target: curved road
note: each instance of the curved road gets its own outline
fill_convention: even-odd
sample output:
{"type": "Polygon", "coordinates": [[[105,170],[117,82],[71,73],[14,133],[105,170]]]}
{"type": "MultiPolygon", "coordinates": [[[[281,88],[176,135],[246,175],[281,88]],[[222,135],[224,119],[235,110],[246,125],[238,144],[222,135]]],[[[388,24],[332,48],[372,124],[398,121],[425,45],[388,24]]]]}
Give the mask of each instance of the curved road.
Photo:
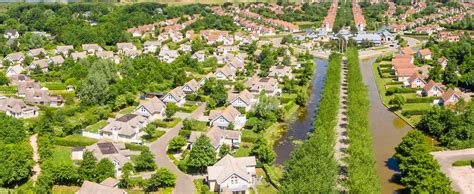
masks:
{"type": "MultiPolygon", "coordinates": [[[[166,168],[170,170],[175,174],[177,178],[175,187],[172,193],[181,194],[191,194],[196,192],[195,186],[193,182],[193,177],[180,171],[174,163],[168,158],[167,154],[167,150],[168,142],[174,137],[178,136],[179,131],[183,126],[182,122],[181,122],[171,129],[164,135],[153,142],[149,146],[151,151],[155,156],[155,162],[159,168],[160,167],[166,168]]],[[[202,103],[193,113],[190,114],[188,118],[196,119],[203,115],[206,107],[206,103],[202,103]]]]}
{"type": "Polygon", "coordinates": [[[371,58],[373,59],[361,60],[360,64],[364,81],[368,88],[369,97],[371,105],[370,110],[370,127],[372,132],[374,149],[376,160],[377,174],[381,182],[382,188],[382,193],[392,193],[404,187],[392,182],[393,177],[397,172],[397,166],[392,157],[395,152],[394,148],[401,142],[401,138],[412,128],[408,125],[397,126],[397,123],[402,122],[395,114],[388,110],[388,108],[383,105],[379,95],[375,81],[375,76],[372,68],[372,64],[375,60],[375,58],[371,58]]]}

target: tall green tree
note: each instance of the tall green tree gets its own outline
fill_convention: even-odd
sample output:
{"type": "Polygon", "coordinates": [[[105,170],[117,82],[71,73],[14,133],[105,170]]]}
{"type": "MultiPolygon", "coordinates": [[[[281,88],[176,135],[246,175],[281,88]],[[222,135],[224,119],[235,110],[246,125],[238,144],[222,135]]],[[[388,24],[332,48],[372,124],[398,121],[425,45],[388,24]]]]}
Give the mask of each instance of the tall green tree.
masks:
{"type": "Polygon", "coordinates": [[[78,173],[81,177],[83,180],[87,180],[92,181],[96,180],[96,172],[97,160],[92,153],[93,152],[89,152],[85,151],[83,155],[83,159],[80,164],[78,169],[78,173]]]}
{"type": "Polygon", "coordinates": [[[135,167],[136,171],[140,172],[141,171],[151,171],[156,169],[156,165],[155,163],[154,156],[149,149],[145,149],[141,151],[141,152],[138,156],[135,161],[135,167]]]}
{"type": "Polygon", "coordinates": [[[97,175],[95,179],[95,182],[101,182],[106,179],[110,177],[115,177],[115,167],[111,161],[109,159],[103,158],[104,159],[100,160],[96,167],[95,173],[97,175]]]}
{"type": "Polygon", "coordinates": [[[20,142],[25,139],[26,135],[26,129],[25,129],[23,121],[6,115],[5,113],[1,112],[0,113],[0,142],[3,142],[8,144],[12,143],[16,143],[20,142]]]}
{"type": "Polygon", "coordinates": [[[12,187],[18,184],[23,181],[27,180],[31,172],[34,162],[32,159],[32,152],[31,147],[27,144],[17,143],[19,144],[5,144],[0,142],[0,158],[2,158],[0,161],[0,187],[12,187]]]}
{"type": "Polygon", "coordinates": [[[156,191],[160,188],[170,187],[174,187],[175,186],[176,176],[166,168],[159,168],[156,172],[156,173],[152,175],[150,179],[148,180],[146,184],[147,186],[146,191],[151,192],[156,191]]]}
{"type": "Polygon", "coordinates": [[[193,145],[189,156],[188,167],[190,167],[193,169],[203,172],[207,166],[213,165],[216,161],[216,152],[209,139],[207,136],[201,135],[196,141],[193,145]]]}

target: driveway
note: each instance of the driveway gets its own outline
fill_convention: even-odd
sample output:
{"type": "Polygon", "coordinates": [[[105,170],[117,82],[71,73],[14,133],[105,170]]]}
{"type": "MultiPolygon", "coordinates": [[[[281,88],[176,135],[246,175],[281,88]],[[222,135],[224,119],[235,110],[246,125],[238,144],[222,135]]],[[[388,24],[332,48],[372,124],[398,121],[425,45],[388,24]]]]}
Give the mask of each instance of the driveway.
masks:
{"type": "Polygon", "coordinates": [[[459,160],[474,160],[474,148],[469,149],[448,151],[433,152],[431,153],[441,166],[441,170],[445,175],[449,177],[451,181],[451,185],[455,192],[460,192],[461,194],[468,193],[474,193],[474,170],[471,166],[455,167],[452,166],[452,163],[459,160]]]}
{"type": "MultiPolygon", "coordinates": [[[[182,121],[174,127],[167,132],[167,133],[150,144],[150,149],[155,156],[155,162],[159,168],[160,167],[166,168],[170,170],[175,174],[177,178],[175,187],[172,193],[181,194],[186,194],[190,193],[191,194],[196,192],[195,186],[193,182],[193,177],[184,173],[180,171],[177,167],[168,157],[166,152],[168,143],[172,138],[178,136],[179,131],[183,126],[182,121]]],[[[206,103],[203,103],[192,113],[187,117],[189,118],[196,119],[202,116],[204,112],[206,107],[206,103]]]]}

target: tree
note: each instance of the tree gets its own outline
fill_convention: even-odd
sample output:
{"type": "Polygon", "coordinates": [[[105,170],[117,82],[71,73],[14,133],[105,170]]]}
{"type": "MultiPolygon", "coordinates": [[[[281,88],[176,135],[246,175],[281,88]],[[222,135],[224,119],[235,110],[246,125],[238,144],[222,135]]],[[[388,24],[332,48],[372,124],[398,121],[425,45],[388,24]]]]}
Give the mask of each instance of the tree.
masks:
{"type": "Polygon", "coordinates": [[[231,149],[229,145],[225,144],[223,144],[220,148],[219,153],[219,157],[221,157],[221,158],[230,153],[231,149]]]}
{"type": "Polygon", "coordinates": [[[135,167],[136,171],[140,172],[141,171],[151,171],[156,169],[156,165],[154,159],[154,157],[150,150],[147,148],[143,150],[142,150],[140,154],[137,157],[135,161],[135,167]]]}
{"type": "Polygon", "coordinates": [[[133,164],[129,162],[127,164],[126,162],[122,168],[122,173],[121,178],[119,183],[119,187],[122,188],[130,188],[132,185],[130,181],[130,175],[133,173],[134,169],[133,164]]]}
{"type": "Polygon", "coordinates": [[[26,129],[25,129],[23,121],[6,115],[5,113],[1,112],[0,113],[0,142],[3,142],[7,144],[11,144],[18,143],[25,139],[26,135],[26,129]]]}
{"type": "Polygon", "coordinates": [[[96,172],[95,170],[96,175],[95,182],[101,182],[109,177],[115,177],[115,168],[114,164],[108,159],[104,158],[101,160],[100,160],[96,167],[96,172]]]}
{"type": "Polygon", "coordinates": [[[4,144],[0,142],[0,158],[2,158],[0,161],[0,187],[10,187],[20,183],[22,181],[26,181],[30,174],[34,163],[32,159],[32,151],[28,144],[4,144]]]}
{"type": "Polygon", "coordinates": [[[149,192],[153,192],[156,191],[160,188],[170,187],[174,187],[175,186],[176,176],[166,168],[159,168],[156,172],[156,173],[151,176],[151,177],[147,182],[147,189],[145,189],[149,192]]]}
{"type": "Polygon", "coordinates": [[[239,82],[237,82],[234,86],[234,90],[237,92],[241,92],[241,91],[245,90],[245,87],[243,83],[239,82]]]}
{"type": "Polygon", "coordinates": [[[0,73],[0,85],[5,85],[9,84],[10,81],[9,80],[4,73],[0,73]]]}
{"type": "Polygon", "coordinates": [[[151,123],[149,123],[144,129],[143,127],[143,131],[147,134],[143,136],[145,136],[145,139],[151,139],[155,136],[156,130],[155,126],[151,123]]]}
{"type": "Polygon", "coordinates": [[[191,46],[192,53],[194,53],[203,49],[205,45],[204,44],[203,40],[201,38],[197,38],[193,40],[192,39],[191,46]]]}
{"type": "Polygon", "coordinates": [[[395,106],[397,109],[401,109],[402,107],[405,103],[406,102],[404,97],[400,95],[395,95],[395,96],[392,102],[395,106]]]}
{"type": "Polygon", "coordinates": [[[106,103],[108,99],[109,93],[109,84],[103,74],[92,72],[90,72],[83,82],[79,85],[78,90],[78,94],[81,98],[81,104],[86,105],[84,106],[98,105],[102,105],[106,103]]]}
{"type": "Polygon", "coordinates": [[[224,105],[227,99],[228,95],[223,82],[222,81],[218,81],[216,86],[212,91],[210,95],[210,98],[214,99],[217,104],[217,106],[221,106],[224,105]]]}
{"type": "Polygon", "coordinates": [[[83,160],[82,160],[78,169],[78,173],[84,181],[85,180],[94,181],[96,178],[96,174],[95,172],[97,164],[97,160],[91,152],[86,151],[83,155],[83,160]]]}
{"type": "Polygon", "coordinates": [[[203,172],[206,167],[212,165],[216,162],[216,153],[214,148],[210,142],[209,138],[207,136],[201,135],[196,141],[193,145],[189,156],[188,167],[191,167],[192,169],[197,170],[203,172]]]}
{"type": "Polygon", "coordinates": [[[177,108],[176,104],[172,103],[167,103],[166,106],[165,114],[167,119],[170,120],[171,120],[172,116],[177,112],[177,108]]]}
{"type": "Polygon", "coordinates": [[[168,150],[169,151],[173,152],[180,151],[182,147],[186,145],[186,139],[182,136],[177,136],[173,138],[172,138],[170,142],[169,141],[168,150]]]}
{"type": "Polygon", "coordinates": [[[266,164],[271,164],[276,159],[276,155],[274,151],[262,136],[261,138],[257,138],[257,140],[252,148],[251,153],[251,154],[256,156],[259,161],[266,164]]]}

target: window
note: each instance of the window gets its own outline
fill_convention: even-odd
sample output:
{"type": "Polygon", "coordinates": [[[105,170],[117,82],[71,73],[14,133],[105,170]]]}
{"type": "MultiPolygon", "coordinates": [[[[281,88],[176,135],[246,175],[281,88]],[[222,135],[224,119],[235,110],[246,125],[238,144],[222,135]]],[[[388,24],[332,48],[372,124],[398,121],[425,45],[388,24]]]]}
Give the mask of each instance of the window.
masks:
{"type": "Polygon", "coordinates": [[[238,184],[238,180],[236,176],[234,174],[231,178],[231,184],[238,184]]]}

